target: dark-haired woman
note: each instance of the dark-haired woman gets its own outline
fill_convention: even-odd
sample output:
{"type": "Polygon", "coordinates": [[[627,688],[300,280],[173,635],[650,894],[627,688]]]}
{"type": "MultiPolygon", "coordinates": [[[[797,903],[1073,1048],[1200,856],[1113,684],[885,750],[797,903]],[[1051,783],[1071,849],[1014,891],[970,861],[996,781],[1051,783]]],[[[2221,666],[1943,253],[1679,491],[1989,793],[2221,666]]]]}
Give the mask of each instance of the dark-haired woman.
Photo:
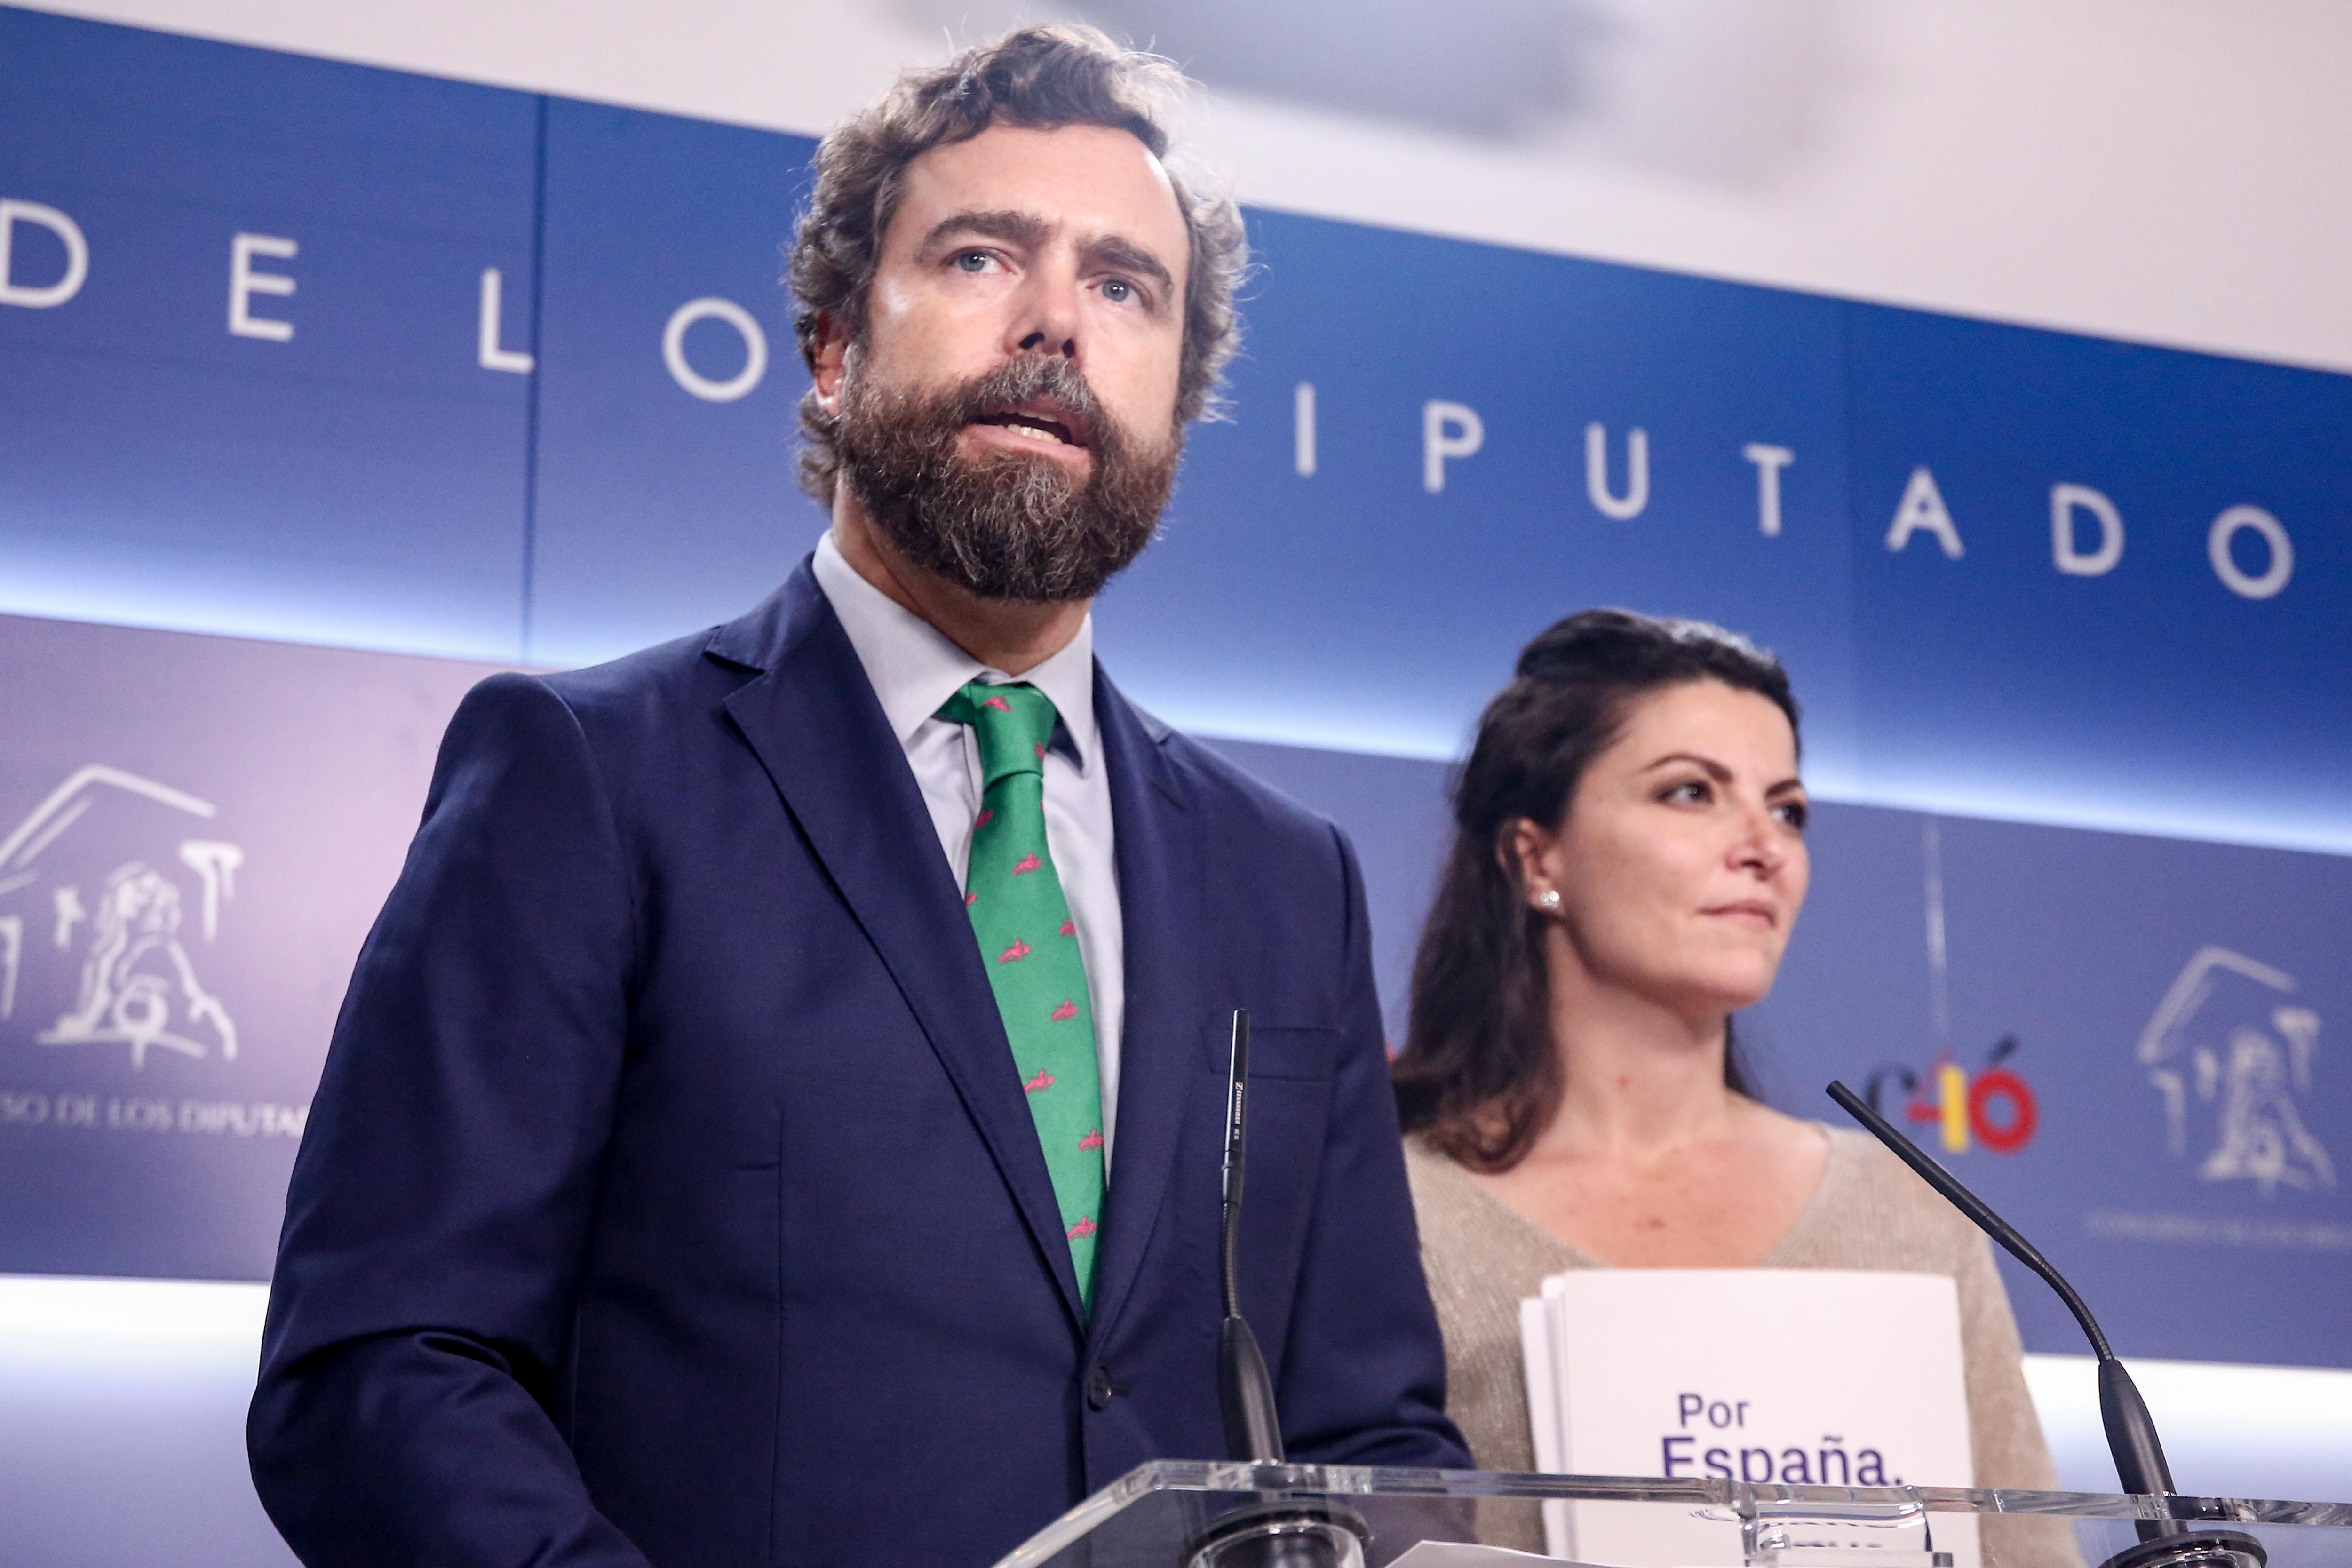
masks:
{"type": "MultiPolygon", "coordinates": [[[[1570,616],[1527,646],[1513,683],[1489,704],[1454,793],[1455,842],[1418,952],[1408,1037],[1394,1074],[1427,1273],[1448,1346],[1449,1409],[1484,1468],[1534,1469],[1517,1309],[1549,1274],[1590,1267],[1813,1268],[1942,1272],[1958,1281],[1976,1485],[2049,1489],[2055,1479],[2021,1371],[2019,1335],[1983,1237],[1867,1136],[1781,1115],[1751,1097],[1732,1052],[1731,1015],[1769,992],[1809,885],[1797,707],[1779,662],[1719,627],[1603,610],[1570,616]]],[[[1542,1549],[1532,1514],[1512,1520],[1513,1543],[1542,1549]]]]}

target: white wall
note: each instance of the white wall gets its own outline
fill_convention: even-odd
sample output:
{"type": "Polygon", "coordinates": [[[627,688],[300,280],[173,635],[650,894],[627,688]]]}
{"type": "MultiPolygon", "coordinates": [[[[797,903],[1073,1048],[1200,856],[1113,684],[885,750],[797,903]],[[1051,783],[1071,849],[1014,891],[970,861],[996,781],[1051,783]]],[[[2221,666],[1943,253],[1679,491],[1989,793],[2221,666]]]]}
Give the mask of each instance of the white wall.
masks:
{"type": "MultiPolygon", "coordinates": [[[[2128,1359],[2129,1368],[2154,1419],[2177,1485],[2192,1494],[2226,1496],[2266,1495],[2301,1500],[2352,1499],[2352,1372],[2128,1359]]],[[[2094,1361],[2090,1356],[2027,1355],[2024,1371],[2063,1489],[2112,1493],[2118,1483],[2100,1418],[2094,1361]]]]}
{"type": "MultiPolygon", "coordinates": [[[[1244,199],[1314,213],[2252,357],[2352,370],[2352,293],[2341,282],[2352,243],[2351,6],[2324,0],[1552,0],[1584,37],[1578,57],[1591,89],[1581,110],[1503,143],[1225,93],[1206,104],[1197,125],[1201,150],[1232,170],[1244,199]]],[[[55,10],[389,66],[793,131],[817,132],[877,92],[902,64],[944,52],[942,27],[989,27],[1054,0],[377,0],[364,6],[303,0],[49,0],[55,10]]],[[[1350,31],[1379,28],[1402,0],[1354,11],[1350,31]]],[[[1119,15],[1150,15],[1147,0],[1120,0],[1119,15]]]]}
{"type": "Polygon", "coordinates": [[[294,1562],[253,1494],[244,1451],[244,1413],[254,1385],[267,1288],[248,1283],[0,1278],[0,1562],[52,1568],[291,1568],[294,1562]]]}

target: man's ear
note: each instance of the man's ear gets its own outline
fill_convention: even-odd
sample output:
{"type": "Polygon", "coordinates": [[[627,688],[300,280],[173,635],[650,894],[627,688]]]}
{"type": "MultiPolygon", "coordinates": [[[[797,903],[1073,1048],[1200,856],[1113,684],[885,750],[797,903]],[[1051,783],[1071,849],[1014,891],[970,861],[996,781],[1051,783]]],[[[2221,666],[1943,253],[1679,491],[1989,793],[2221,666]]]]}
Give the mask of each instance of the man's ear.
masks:
{"type": "Polygon", "coordinates": [[[815,342],[812,357],[812,374],[819,405],[828,416],[838,415],[839,395],[851,337],[844,325],[830,311],[818,311],[815,325],[815,342]]]}

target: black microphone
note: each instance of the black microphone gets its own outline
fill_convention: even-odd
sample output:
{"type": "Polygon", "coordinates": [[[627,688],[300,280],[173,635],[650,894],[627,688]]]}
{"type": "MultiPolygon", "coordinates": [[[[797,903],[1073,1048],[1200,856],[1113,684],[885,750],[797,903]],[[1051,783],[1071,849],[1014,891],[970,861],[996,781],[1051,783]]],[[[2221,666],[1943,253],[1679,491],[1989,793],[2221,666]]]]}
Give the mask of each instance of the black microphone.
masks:
{"type": "MultiPolygon", "coordinates": [[[[2149,1412],[2132,1380],[2079,1294],[2025,1237],[1841,1081],[1832,1081],[1826,1091],[1837,1103],[1986,1234],[2051,1286],[2081,1325],[2097,1358],[2097,1378],[2103,1422],[2123,1492],[2158,1497],[2174,1493],[2174,1483],[2149,1412]]],[[[2138,1521],[2140,1543],[2107,1560],[2105,1568],[2264,1568],[2267,1553],[2257,1539],[2239,1531],[2191,1531],[2178,1521],[2138,1521]]]]}
{"type": "MultiPolygon", "coordinates": [[[[1249,1019],[1245,1010],[1233,1013],[1227,1095],[1220,1258],[1223,1311],[1218,1360],[1220,1405],[1230,1459],[1245,1464],[1283,1464],[1286,1458],[1271,1379],[1256,1339],[1240,1310],[1237,1252],[1245,1171],[1249,1019]]],[[[1370,1528],[1355,1510],[1331,1500],[1265,1498],[1220,1515],[1187,1544],[1182,1560],[1188,1568],[1362,1568],[1370,1539],[1370,1528]]]]}
{"type": "Polygon", "coordinates": [[[1228,1079],[1225,1146],[1222,1176],[1221,1284],[1223,1314],[1219,1342],[1219,1393],[1229,1458],[1245,1463],[1282,1463],[1286,1457],[1271,1382],[1260,1347],[1240,1308],[1237,1269],[1239,1223],[1244,1190],[1246,1153],[1246,1106],[1249,1034],[1248,1013],[1237,1009],[1233,1016],[1228,1079]]]}

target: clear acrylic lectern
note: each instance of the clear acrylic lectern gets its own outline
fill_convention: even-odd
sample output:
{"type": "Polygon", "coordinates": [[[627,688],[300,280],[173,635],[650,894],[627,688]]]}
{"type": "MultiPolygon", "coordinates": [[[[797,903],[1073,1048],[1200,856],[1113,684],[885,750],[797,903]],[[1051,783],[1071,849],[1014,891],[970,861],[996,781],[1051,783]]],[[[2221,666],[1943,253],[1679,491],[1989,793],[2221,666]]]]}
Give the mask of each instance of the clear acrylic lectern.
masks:
{"type": "Polygon", "coordinates": [[[1140,1467],[1082,1503],[1001,1562],[997,1568],[1206,1568],[1221,1563],[1355,1563],[1369,1568],[1473,1568],[1479,1556],[1430,1542],[1507,1542],[1566,1547],[1572,1562],[1647,1568],[2095,1568],[2169,1564],[2208,1568],[2352,1568],[2352,1504],[1998,1490],[1755,1486],[1726,1481],[1664,1480],[1359,1468],[1162,1461],[1140,1467]],[[1227,1550],[1239,1531],[1258,1541],[1237,1555],[1227,1550]],[[1282,1545],[1283,1530],[1295,1530],[1295,1555],[1282,1545]]]}

